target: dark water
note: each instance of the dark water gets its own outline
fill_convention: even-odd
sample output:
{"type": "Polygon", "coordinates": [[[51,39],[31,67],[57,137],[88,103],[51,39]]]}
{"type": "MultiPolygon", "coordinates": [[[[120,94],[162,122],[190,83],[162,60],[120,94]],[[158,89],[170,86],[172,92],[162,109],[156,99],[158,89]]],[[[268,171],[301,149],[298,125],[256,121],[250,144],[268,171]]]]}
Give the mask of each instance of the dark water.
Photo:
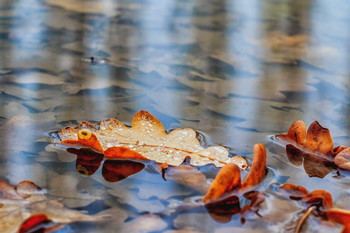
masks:
{"type": "MultiPolygon", "coordinates": [[[[350,145],[349,132],[349,55],[350,41],[348,5],[343,1],[271,1],[176,1],[60,0],[2,0],[0,4],[0,127],[0,178],[12,184],[28,178],[46,189],[52,198],[62,198],[64,205],[94,214],[107,209],[113,209],[117,220],[101,223],[81,223],[69,225],[58,232],[278,232],[292,232],[295,221],[303,209],[299,203],[277,196],[274,187],[287,182],[305,186],[308,190],[325,189],[332,193],[336,207],[349,209],[349,172],[332,170],[322,178],[308,176],[304,168],[290,164],[283,148],[272,142],[270,136],[287,130],[293,121],[302,120],[308,125],[315,119],[330,130],[336,145],[350,145]],[[261,217],[252,214],[243,225],[236,214],[229,223],[217,223],[203,207],[190,210],[175,210],[182,203],[189,203],[202,194],[173,181],[164,181],[152,163],[127,165],[141,171],[119,182],[106,178],[111,167],[119,166],[102,160],[98,155],[81,158],[51,144],[50,132],[83,121],[95,122],[113,117],[129,125],[134,114],[140,110],[147,110],[159,119],[167,129],[190,127],[202,133],[204,145],[226,145],[231,152],[252,158],[252,148],[255,143],[262,143],[267,147],[269,173],[259,190],[265,192],[266,199],[260,211],[261,217]]],[[[317,232],[320,225],[325,232],[331,229],[313,216],[305,227],[304,232],[317,232]]],[[[202,169],[209,178],[214,176],[217,170],[211,167],[202,169]]]]}

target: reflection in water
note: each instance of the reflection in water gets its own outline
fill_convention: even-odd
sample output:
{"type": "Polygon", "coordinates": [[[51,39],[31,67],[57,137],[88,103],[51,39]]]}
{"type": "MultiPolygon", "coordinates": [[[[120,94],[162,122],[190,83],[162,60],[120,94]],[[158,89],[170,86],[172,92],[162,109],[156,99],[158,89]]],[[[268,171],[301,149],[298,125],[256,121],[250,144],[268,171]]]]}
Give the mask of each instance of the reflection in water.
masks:
{"type": "MultiPolygon", "coordinates": [[[[101,171],[107,180],[114,182],[130,175],[126,172],[140,172],[142,179],[129,179],[115,183],[106,182],[101,175],[84,177],[70,170],[69,156],[50,151],[46,147],[48,140],[40,138],[47,132],[78,121],[97,121],[112,117],[127,121],[139,110],[147,110],[157,115],[166,128],[189,127],[208,135],[208,144],[222,144],[231,147],[233,153],[248,154],[253,143],[263,143],[268,149],[268,165],[276,170],[273,182],[292,182],[307,186],[309,190],[326,189],[333,193],[335,202],[338,195],[348,197],[348,174],[342,172],[339,180],[329,179],[328,173],[334,169],[327,161],[290,149],[280,152],[267,140],[267,136],[285,131],[292,122],[299,119],[308,122],[318,120],[331,129],[336,144],[350,145],[349,134],[349,48],[349,5],[344,1],[297,1],[237,1],[221,0],[199,1],[151,1],[73,0],[21,0],[0,2],[0,47],[2,51],[0,63],[0,132],[1,178],[15,182],[29,178],[43,186],[64,175],[64,182],[73,194],[80,194],[76,186],[96,194],[105,206],[117,206],[108,197],[112,195],[126,207],[118,210],[129,220],[119,224],[126,232],[128,224],[146,212],[168,218],[169,222],[164,231],[195,229],[201,231],[241,230],[235,218],[224,225],[214,223],[206,213],[200,222],[203,213],[169,213],[164,210],[173,203],[183,201],[193,193],[193,189],[172,181],[163,181],[159,174],[155,175],[143,164],[126,161],[103,161],[102,155],[90,151],[67,149],[77,155],[76,166],[80,174],[93,175],[103,163],[101,171]],[[289,155],[290,163],[281,163],[278,158],[289,155]],[[302,172],[290,165],[303,166],[306,172],[302,172]]],[[[275,231],[297,211],[295,204],[270,196],[268,200],[281,207],[264,210],[267,214],[280,217],[274,227],[265,222],[246,221],[244,228],[258,228],[264,231],[275,231]],[[277,210],[286,210],[286,217],[282,214],[277,210]]],[[[183,173],[192,174],[192,183],[206,178],[195,169],[183,169],[183,173]]],[[[235,212],[237,200],[232,197],[230,211],[235,212]]],[[[110,232],[110,225],[106,224],[98,229],[102,232],[110,232]]],[[[207,187],[205,183],[195,188],[200,192],[207,187]]]]}
{"type": "Polygon", "coordinates": [[[141,171],[145,166],[144,164],[137,162],[125,160],[106,160],[103,165],[102,170],[102,174],[106,181],[113,182],[117,182],[122,180],[128,177],[141,171]]]}
{"type": "Polygon", "coordinates": [[[141,171],[145,166],[144,164],[137,162],[126,160],[104,160],[103,164],[102,161],[104,157],[103,154],[98,153],[90,149],[86,148],[77,149],[73,148],[69,148],[66,150],[70,153],[77,155],[76,164],[76,169],[80,174],[89,176],[94,174],[98,169],[102,163],[102,170],[102,175],[106,181],[111,182],[117,182],[122,180],[128,177],[141,171]]]}
{"type": "Polygon", "coordinates": [[[98,153],[90,149],[84,148],[78,149],[72,148],[68,148],[67,150],[68,152],[76,155],[77,156],[76,161],[76,169],[80,174],[89,176],[93,174],[97,171],[100,166],[104,156],[100,153],[98,153]]]}
{"type": "Polygon", "coordinates": [[[289,144],[290,145],[286,145],[286,152],[289,160],[293,165],[298,166],[303,165],[305,172],[311,177],[317,177],[322,178],[324,177],[331,172],[337,167],[333,162],[315,154],[312,154],[304,152],[300,150],[294,146],[289,144]]]}

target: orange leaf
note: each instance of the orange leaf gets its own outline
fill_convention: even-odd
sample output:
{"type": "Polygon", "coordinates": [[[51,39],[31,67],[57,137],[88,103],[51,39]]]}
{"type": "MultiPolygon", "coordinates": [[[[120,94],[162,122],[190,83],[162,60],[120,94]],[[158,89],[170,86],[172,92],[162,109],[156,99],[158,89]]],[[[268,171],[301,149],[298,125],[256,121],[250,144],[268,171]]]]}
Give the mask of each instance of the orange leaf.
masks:
{"type": "Polygon", "coordinates": [[[304,122],[300,120],[299,120],[295,122],[294,122],[289,129],[288,133],[286,134],[277,135],[277,138],[283,141],[285,141],[294,145],[296,144],[303,145],[305,141],[306,137],[306,126],[304,122]]]}
{"type": "Polygon", "coordinates": [[[216,199],[231,191],[240,186],[241,182],[240,174],[240,170],[238,166],[234,164],[227,164],[227,165],[220,169],[211,186],[209,190],[203,199],[204,202],[208,202],[216,199]]]}
{"type": "Polygon", "coordinates": [[[304,197],[309,194],[308,193],[307,189],[305,187],[292,184],[288,183],[286,183],[280,187],[282,194],[285,194],[290,196],[294,198],[299,198],[304,197]]]}
{"type": "Polygon", "coordinates": [[[105,152],[104,150],[104,156],[108,158],[118,158],[129,159],[144,160],[148,160],[148,159],[137,152],[125,147],[110,147],[112,148],[108,148],[105,152]]]}
{"type": "Polygon", "coordinates": [[[309,127],[307,131],[305,146],[306,149],[310,151],[314,151],[319,153],[322,154],[326,154],[332,150],[334,146],[332,138],[328,129],[323,127],[316,121],[314,121],[309,127]]]}
{"type": "Polygon", "coordinates": [[[45,224],[52,221],[44,214],[35,214],[26,219],[21,225],[19,230],[18,233],[24,233],[28,232],[32,229],[42,224],[45,224]]]}
{"type": "Polygon", "coordinates": [[[98,151],[103,152],[102,146],[100,144],[96,136],[88,129],[83,129],[78,131],[78,140],[81,145],[88,146],[92,148],[97,150],[98,151]]]}
{"type": "Polygon", "coordinates": [[[262,181],[265,176],[266,166],[266,151],[265,147],[261,144],[255,144],[253,149],[254,151],[254,158],[249,172],[242,185],[242,189],[246,189],[257,185],[262,181]]]}
{"type": "Polygon", "coordinates": [[[310,204],[314,204],[317,206],[322,207],[326,209],[332,208],[333,204],[333,202],[332,197],[330,193],[324,190],[315,190],[313,191],[303,198],[303,201],[306,203],[310,204]]]}
{"type": "Polygon", "coordinates": [[[323,127],[316,121],[311,124],[306,133],[306,127],[303,121],[300,120],[293,123],[290,128],[287,134],[281,134],[276,136],[276,138],[285,143],[293,145],[302,150],[305,150],[309,152],[313,152],[325,155],[330,152],[334,146],[332,138],[328,129],[323,127]]]}
{"type": "Polygon", "coordinates": [[[326,215],[328,218],[330,220],[337,223],[344,225],[344,227],[342,233],[350,233],[350,212],[345,210],[333,208],[326,211],[326,215]]]}

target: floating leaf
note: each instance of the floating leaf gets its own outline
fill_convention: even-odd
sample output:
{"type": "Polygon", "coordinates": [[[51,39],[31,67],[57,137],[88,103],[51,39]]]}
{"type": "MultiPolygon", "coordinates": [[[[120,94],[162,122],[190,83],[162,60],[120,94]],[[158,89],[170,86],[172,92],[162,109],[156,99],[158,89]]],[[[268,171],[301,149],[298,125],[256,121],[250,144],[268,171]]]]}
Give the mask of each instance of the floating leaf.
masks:
{"type": "Polygon", "coordinates": [[[44,229],[44,232],[53,232],[64,226],[64,224],[58,224],[52,223],[52,221],[44,214],[35,214],[26,219],[21,225],[18,231],[18,233],[22,233],[35,232],[40,231],[41,233],[44,229]]]}
{"type": "Polygon", "coordinates": [[[141,111],[136,113],[132,121],[132,126],[128,127],[116,119],[110,119],[100,122],[98,129],[91,124],[86,122],[81,123],[78,128],[66,127],[58,132],[62,144],[77,144],[94,148],[96,150],[104,153],[105,157],[110,158],[141,159],[153,160],[159,163],[167,163],[174,166],[180,165],[186,157],[191,157],[191,164],[199,166],[212,163],[219,167],[221,167],[229,163],[234,163],[243,169],[247,166],[245,159],[239,156],[230,157],[227,148],[220,146],[212,146],[205,148],[201,146],[199,141],[196,137],[196,132],[192,129],[186,128],[173,130],[168,134],[159,120],[146,111],[141,111]]]}
{"type": "Polygon", "coordinates": [[[212,201],[235,189],[236,188],[240,187],[241,183],[240,169],[234,164],[227,164],[227,165],[220,169],[220,170],[216,176],[209,190],[205,196],[204,195],[203,201],[206,202],[212,201]]]}
{"type": "Polygon", "coordinates": [[[280,187],[280,192],[281,190],[282,194],[287,195],[294,199],[305,197],[308,193],[307,189],[305,187],[292,184],[288,183],[286,183],[280,187]]]}
{"type": "Polygon", "coordinates": [[[56,227],[60,227],[73,222],[87,222],[101,221],[109,219],[109,216],[105,215],[97,215],[93,216],[84,214],[78,211],[69,209],[63,206],[59,201],[47,199],[42,189],[32,182],[30,181],[22,181],[15,186],[13,186],[5,182],[0,180],[0,232],[13,232],[19,229],[19,232],[26,232],[32,228],[47,222],[52,222],[53,224],[48,225],[48,229],[56,229],[56,227]],[[27,219],[23,222],[23,218],[27,219]]]}
{"type": "Polygon", "coordinates": [[[266,162],[266,151],[265,147],[261,144],[254,144],[254,158],[249,172],[241,186],[241,180],[240,171],[236,164],[228,164],[222,168],[220,170],[214,180],[209,190],[203,199],[204,202],[208,202],[216,199],[236,189],[241,191],[249,189],[259,184],[265,176],[266,162]]]}
{"type": "Polygon", "coordinates": [[[288,158],[293,164],[298,166],[303,163],[305,170],[309,176],[314,176],[322,178],[338,166],[343,169],[350,170],[350,150],[348,147],[340,146],[335,147],[329,130],[323,127],[316,121],[313,122],[306,131],[306,127],[303,121],[300,120],[293,123],[289,129],[288,133],[281,134],[276,136],[277,140],[285,144],[288,158]]]}
{"type": "Polygon", "coordinates": [[[250,170],[241,187],[243,189],[248,189],[255,186],[259,184],[265,176],[266,170],[266,151],[265,147],[261,144],[255,144],[253,149],[254,153],[254,157],[250,170]]]}
{"type": "Polygon", "coordinates": [[[344,227],[342,233],[349,233],[350,231],[350,212],[342,209],[339,209],[333,208],[326,211],[326,215],[328,218],[328,219],[332,221],[343,225],[344,227]]]}

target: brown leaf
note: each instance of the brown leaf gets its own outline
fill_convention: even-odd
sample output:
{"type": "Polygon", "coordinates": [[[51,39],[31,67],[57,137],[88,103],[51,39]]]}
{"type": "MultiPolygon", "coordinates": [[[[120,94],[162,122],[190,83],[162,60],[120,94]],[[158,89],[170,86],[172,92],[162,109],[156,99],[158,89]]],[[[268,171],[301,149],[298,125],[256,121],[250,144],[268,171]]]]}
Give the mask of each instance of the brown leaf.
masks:
{"type": "Polygon", "coordinates": [[[303,198],[303,200],[305,203],[315,205],[322,208],[327,209],[332,208],[333,204],[332,196],[331,195],[328,191],[322,190],[314,190],[303,198]]]}
{"type": "Polygon", "coordinates": [[[110,119],[102,121],[97,129],[89,123],[81,123],[77,129],[69,127],[60,130],[58,134],[63,144],[78,144],[91,147],[99,151],[103,152],[106,157],[113,158],[144,159],[154,160],[159,163],[167,163],[170,165],[179,166],[186,157],[191,157],[191,164],[199,166],[212,163],[219,167],[221,167],[229,163],[234,163],[243,169],[247,167],[245,159],[239,156],[230,157],[227,148],[220,146],[212,146],[204,149],[196,137],[196,132],[188,128],[172,130],[170,133],[166,133],[164,127],[159,120],[146,111],[139,111],[133,118],[131,127],[127,127],[119,121],[115,119],[110,119]]]}
{"type": "Polygon", "coordinates": [[[240,171],[238,167],[234,164],[228,164],[222,168],[220,170],[214,180],[209,190],[203,199],[204,202],[208,202],[216,199],[237,188],[237,190],[241,191],[249,189],[257,185],[262,181],[265,176],[266,166],[266,151],[265,147],[261,144],[254,144],[254,156],[252,164],[249,172],[242,185],[241,184],[241,180],[240,171]]]}
{"type": "MultiPolygon", "coordinates": [[[[31,181],[22,181],[17,186],[13,186],[5,182],[0,180],[0,193],[1,197],[0,202],[0,232],[15,232],[18,228],[22,232],[26,232],[26,230],[41,224],[49,220],[58,225],[63,226],[66,224],[79,221],[84,222],[102,221],[109,219],[109,216],[103,215],[97,215],[93,216],[84,214],[78,211],[69,209],[63,206],[59,201],[47,199],[45,195],[43,195],[43,190],[31,181]],[[25,222],[21,225],[24,216],[29,216],[25,222]]],[[[47,229],[56,229],[51,226],[47,229]]]]}
{"type": "Polygon", "coordinates": [[[287,195],[294,199],[299,198],[305,197],[308,193],[307,189],[305,187],[292,184],[288,183],[286,183],[280,187],[280,190],[282,194],[287,195]]]}
{"type": "Polygon", "coordinates": [[[346,170],[350,170],[350,148],[346,148],[346,149],[341,150],[341,152],[336,155],[334,159],[334,163],[341,168],[346,170]]]}
{"type": "Polygon", "coordinates": [[[294,145],[297,144],[303,145],[305,141],[306,137],[306,126],[304,122],[300,120],[298,120],[291,125],[287,134],[283,134],[275,136],[282,141],[285,141],[294,145]]]}
{"type": "Polygon", "coordinates": [[[309,176],[323,177],[333,170],[337,166],[343,169],[350,170],[349,156],[350,150],[344,146],[339,146],[335,147],[329,129],[322,127],[316,120],[311,124],[306,132],[305,124],[301,121],[296,121],[291,126],[287,134],[276,135],[276,138],[280,141],[286,144],[286,148],[288,159],[295,165],[300,166],[304,160],[304,167],[309,176]]]}
{"type": "Polygon", "coordinates": [[[252,164],[250,170],[241,187],[243,189],[248,189],[259,184],[263,179],[265,177],[266,169],[266,151],[265,147],[261,144],[255,144],[253,149],[254,153],[254,156],[252,164]]]}
{"type": "Polygon", "coordinates": [[[342,209],[339,209],[333,208],[326,211],[326,215],[328,219],[334,222],[344,225],[344,227],[342,233],[350,233],[350,212],[342,209]]]}
{"type": "Polygon", "coordinates": [[[326,154],[332,150],[334,146],[332,138],[328,129],[323,127],[316,121],[314,121],[309,127],[307,131],[306,140],[305,144],[304,145],[307,150],[315,152],[322,154],[326,154]]]}
{"type": "Polygon", "coordinates": [[[240,170],[238,166],[234,164],[227,164],[227,165],[220,169],[213,182],[209,190],[202,200],[205,202],[209,202],[214,200],[218,198],[240,186],[241,182],[240,170]]]}
{"type": "Polygon", "coordinates": [[[283,142],[288,144],[292,144],[298,148],[310,152],[319,153],[317,154],[325,155],[330,152],[333,148],[334,144],[332,138],[328,129],[323,127],[316,121],[311,124],[306,133],[306,128],[304,122],[299,120],[293,123],[290,128],[287,134],[281,134],[276,136],[276,138],[283,142]]]}

